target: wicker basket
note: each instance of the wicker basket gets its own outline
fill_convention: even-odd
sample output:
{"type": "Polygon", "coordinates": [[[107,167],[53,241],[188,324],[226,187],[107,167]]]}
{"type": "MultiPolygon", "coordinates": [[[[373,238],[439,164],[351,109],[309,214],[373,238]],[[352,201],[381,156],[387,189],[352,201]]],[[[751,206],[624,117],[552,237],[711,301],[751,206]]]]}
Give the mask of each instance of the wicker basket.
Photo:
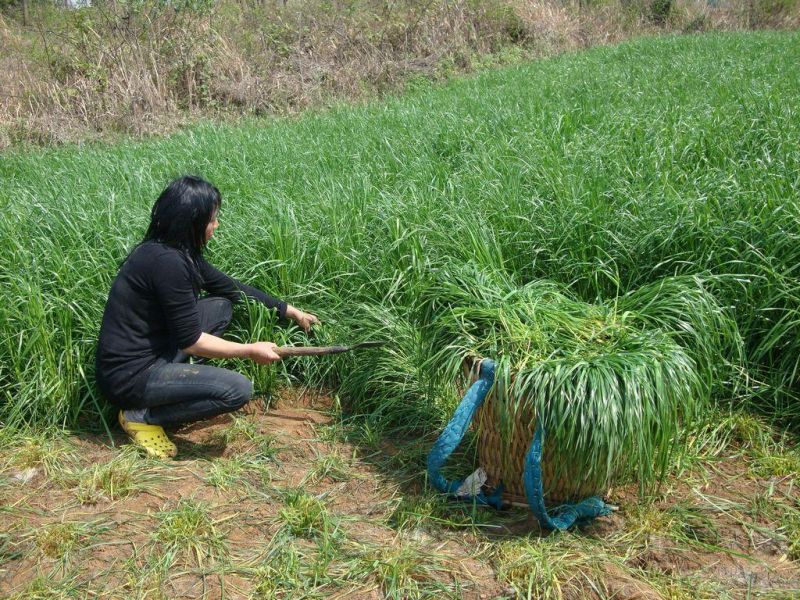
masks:
{"type": "MultiPolygon", "coordinates": [[[[536,428],[535,414],[531,408],[522,407],[514,414],[499,410],[498,400],[492,390],[477,412],[473,422],[478,438],[478,464],[487,472],[487,485],[494,489],[502,480],[504,487],[503,499],[509,502],[527,504],[523,482],[524,460],[534,436],[536,428]],[[506,416],[507,423],[503,423],[502,415],[506,416]]],[[[571,473],[567,467],[561,468],[556,481],[554,477],[555,467],[549,457],[552,453],[545,437],[541,466],[542,470],[545,503],[550,506],[568,502],[579,501],[588,496],[604,495],[607,490],[597,488],[594,483],[582,481],[578,473],[571,473]]],[[[472,360],[464,364],[469,384],[477,380],[480,360],[472,360]]]]}

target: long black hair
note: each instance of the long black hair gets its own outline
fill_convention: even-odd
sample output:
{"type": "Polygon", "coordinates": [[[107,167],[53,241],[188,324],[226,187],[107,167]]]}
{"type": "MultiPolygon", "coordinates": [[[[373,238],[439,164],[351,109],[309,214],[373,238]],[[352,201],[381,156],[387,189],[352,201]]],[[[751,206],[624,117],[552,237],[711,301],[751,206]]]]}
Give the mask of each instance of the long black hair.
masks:
{"type": "Polygon", "coordinates": [[[206,242],[205,231],[215,211],[219,209],[222,201],[220,192],[215,186],[199,177],[188,175],[174,180],[162,192],[152,208],[150,223],[143,241],[157,241],[179,249],[194,262],[201,255],[206,242]]]}

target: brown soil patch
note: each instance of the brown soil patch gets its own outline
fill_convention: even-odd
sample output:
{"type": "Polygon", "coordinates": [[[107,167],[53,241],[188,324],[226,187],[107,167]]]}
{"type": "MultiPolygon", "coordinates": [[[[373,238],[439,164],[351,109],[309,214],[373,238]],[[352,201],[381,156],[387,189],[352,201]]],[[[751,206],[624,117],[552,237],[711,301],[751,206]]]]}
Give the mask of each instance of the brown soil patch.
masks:
{"type": "MultiPolygon", "coordinates": [[[[7,509],[0,517],[0,534],[6,534],[14,551],[6,553],[0,571],[0,596],[23,592],[38,575],[52,581],[75,576],[76,586],[108,598],[142,595],[159,590],[168,598],[220,598],[247,598],[254,592],[253,574],[282,525],[279,514],[285,503],[280,491],[299,488],[322,499],[326,508],[355,546],[392,548],[398,544],[398,533],[383,522],[388,505],[398,491],[375,466],[359,460],[357,449],[348,444],[319,441],[316,428],[332,421],[326,413],[332,402],[326,395],[282,394],[267,411],[252,404],[243,416],[255,426],[256,433],[273,436],[277,455],[269,467],[270,485],[220,489],[206,481],[214,461],[257,454],[256,444],[245,440],[224,441],[223,432],[233,424],[233,416],[225,415],[169,432],[180,451],[176,461],[159,465],[160,474],[166,479],[152,488],[112,502],[101,501],[93,505],[82,505],[76,498],[76,489],[59,485],[40,471],[26,484],[2,486],[7,509]],[[221,560],[210,558],[201,567],[191,555],[177,557],[171,568],[159,571],[157,564],[164,554],[153,536],[159,525],[159,514],[176,508],[183,499],[209,507],[216,528],[226,540],[228,567],[224,567],[221,560]],[[38,545],[38,535],[58,523],[74,523],[91,529],[64,558],[45,557],[38,545]],[[309,477],[319,459],[332,454],[345,457],[350,475],[342,481],[309,477]]],[[[466,597],[480,597],[478,590],[494,586],[491,568],[471,558],[471,550],[455,542],[446,544],[446,567],[433,573],[451,588],[454,580],[467,592],[466,597]]],[[[107,463],[127,442],[123,434],[115,434],[113,447],[106,436],[86,436],[71,440],[83,466],[107,463]]],[[[348,597],[381,598],[380,586],[368,578],[338,590],[348,597]]],[[[314,545],[298,539],[299,547],[314,545]]],[[[436,536],[439,546],[446,536],[436,536]]]]}
{"type": "MultiPolygon", "coordinates": [[[[330,597],[381,598],[390,591],[377,566],[365,568],[358,561],[407,569],[412,582],[435,595],[471,598],[512,597],[516,593],[498,578],[497,545],[544,534],[525,510],[481,513],[487,528],[457,526],[464,509],[458,504],[451,515],[428,517],[400,529],[392,525],[392,514],[401,502],[425,501],[423,478],[394,473],[389,466],[403,451],[403,442],[384,441],[385,453],[319,437],[321,430],[332,423],[330,395],[291,391],[281,393],[267,410],[254,403],[243,415],[251,435],[272,437],[275,457],[260,463],[258,440],[240,438],[224,441],[235,420],[229,414],[171,432],[179,448],[179,459],[168,463],[141,463],[158,475],[151,486],[116,500],[82,504],[75,487],[40,469],[24,484],[13,469],[0,473],[0,597],[24,592],[38,576],[48,585],[105,598],[153,597],[184,598],[251,598],[256,591],[267,595],[274,573],[266,568],[293,569],[276,561],[281,551],[294,552],[301,567],[307,569],[323,553],[320,536],[287,537],[283,517],[288,495],[298,488],[321,501],[334,525],[334,557],[320,572],[331,581],[320,588],[296,590],[299,596],[317,594],[330,597]],[[178,551],[169,558],[164,541],[156,535],[166,514],[187,502],[206,508],[219,546],[204,545],[200,552],[178,551]],[[261,466],[233,477],[228,485],[212,485],[213,468],[239,460],[261,466]],[[318,465],[335,455],[344,473],[325,473],[318,465]],[[58,528],[64,525],[74,537],[59,547],[58,528]]],[[[787,557],[791,540],[776,530],[776,516],[783,506],[797,504],[797,492],[790,478],[766,480],[751,476],[746,460],[738,454],[671,483],[656,503],[644,509],[632,488],[614,489],[610,498],[621,510],[573,534],[617,550],[622,562],[601,564],[596,572],[579,573],[565,597],[596,597],[599,589],[617,599],[649,599],[665,597],[664,581],[684,581],[689,578],[728,585],[731,597],[745,597],[747,589],[790,596],[800,588],[800,566],[787,557]]],[[[119,456],[126,437],[118,432],[111,445],[108,437],[87,435],[68,440],[79,466],[102,465],[119,456]]]]}

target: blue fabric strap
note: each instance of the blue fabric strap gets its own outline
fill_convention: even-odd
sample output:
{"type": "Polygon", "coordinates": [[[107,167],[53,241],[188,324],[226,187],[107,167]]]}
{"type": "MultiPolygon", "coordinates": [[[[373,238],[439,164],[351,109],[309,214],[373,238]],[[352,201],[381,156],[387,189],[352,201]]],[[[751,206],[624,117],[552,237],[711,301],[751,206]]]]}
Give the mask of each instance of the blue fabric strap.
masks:
{"type": "Polygon", "coordinates": [[[542,449],[544,437],[544,429],[540,419],[537,425],[536,431],[525,460],[523,480],[526,494],[530,508],[543,528],[565,530],[577,522],[589,520],[611,513],[611,508],[598,497],[587,498],[574,505],[569,504],[560,506],[555,509],[553,516],[549,515],[544,504],[543,487],[541,468],[542,449]]]}
{"type": "MultiPolygon", "coordinates": [[[[442,475],[441,470],[449,457],[460,443],[473,418],[475,412],[483,403],[494,382],[495,368],[495,363],[489,359],[481,361],[478,380],[469,389],[460,403],[451,419],[437,440],[427,457],[427,468],[429,480],[435,489],[453,496],[461,485],[463,481],[449,481],[442,475]]],[[[487,496],[481,492],[475,496],[457,497],[463,500],[482,505],[486,505],[501,508],[503,487],[501,483],[493,494],[487,496]]]]}
{"type": "MultiPolygon", "coordinates": [[[[477,410],[483,403],[494,382],[496,364],[488,359],[481,362],[478,380],[469,389],[460,403],[451,419],[429,453],[427,460],[427,469],[430,483],[439,491],[468,502],[500,508],[502,504],[503,483],[500,483],[491,495],[480,493],[474,496],[455,496],[463,481],[449,481],[441,474],[441,469],[452,453],[459,445],[477,410]]],[[[541,464],[544,430],[540,419],[533,439],[525,459],[523,483],[530,508],[543,528],[564,530],[576,523],[609,514],[612,510],[598,497],[588,498],[575,505],[563,505],[555,509],[553,516],[548,514],[544,502],[541,464]]]]}

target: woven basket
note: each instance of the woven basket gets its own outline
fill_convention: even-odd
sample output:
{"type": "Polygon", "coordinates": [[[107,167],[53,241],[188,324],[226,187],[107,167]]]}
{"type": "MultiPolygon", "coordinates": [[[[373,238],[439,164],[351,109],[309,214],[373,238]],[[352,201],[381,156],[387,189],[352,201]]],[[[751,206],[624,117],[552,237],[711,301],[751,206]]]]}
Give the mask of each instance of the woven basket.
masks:
{"type": "MultiPolygon", "coordinates": [[[[520,402],[520,409],[514,414],[499,409],[498,400],[492,390],[477,412],[473,422],[478,438],[478,464],[487,472],[487,485],[494,489],[502,480],[504,487],[503,499],[512,503],[527,504],[523,482],[524,460],[536,431],[536,418],[532,409],[520,402]],[[509,422],[503,423],[503,418],[509,422]]],[[[589,496],[604,495],[607,490],[597,488],[596,484],[583,481],[579,474],[571,472],[567,465],[560,468],[557,481],[554,477],[555,466],[550,458],[552,453],[546,437],[541,464],[545,503],[549,506],[578,501],[589,496]]],[[[471,360],[463,366],[470,385],[477,380],[480,360],[471,360]]]]}

